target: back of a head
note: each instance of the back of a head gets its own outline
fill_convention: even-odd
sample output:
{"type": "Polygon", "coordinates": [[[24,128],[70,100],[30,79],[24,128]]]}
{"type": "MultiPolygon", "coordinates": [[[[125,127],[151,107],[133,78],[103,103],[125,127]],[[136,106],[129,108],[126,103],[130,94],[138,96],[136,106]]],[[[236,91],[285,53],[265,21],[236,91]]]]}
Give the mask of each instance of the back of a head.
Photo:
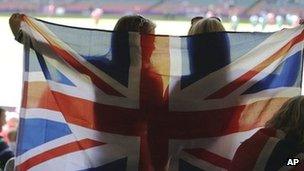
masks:
{"type": "Polygon", "coordinates": [[[114,31],[125,32],[137,32],[145,34],[154,34],[154,32],[156,25],[150,20],[139,15],[128,15],[120,18],[115,26],[114,31]]]}
{"type": "Polygon", "coordinates": [[[292,98],[283,104],[283,105],[275,115],[266,123],[266,127],[269,127],[282,130],[287,134],[291,133],[294,135],[298,136],[300,139],[301,143],[304,143],[304,96],[298,96],[293,98],[292,98]]]}
{"type": "Polygon", "coordinates": [[[5,115],[6,111],[2,108],[0,108],[0,131],[2,130],[2,126],[6,123],[5,117],[6,119],[6,113],[5,115]]]}
{"type": "Polygon", "coordinates": [[[217,33],[225,30],[218,18],[200,18],[195,21],[192,18],[192,25],[189,31],[189,35],[197,35],[195,36],[187,36],[187,44],[190,66],[190,70],[191,74],[195,75],[199,75],[199,79],[229,64],[230,62],[230,43],[228,34],[224,33],[217,33]],[[209,33],[212,32],[212,34],[200,34],[203,33],[209,33]]]}
{"type": "Polygon", "coordinates": [[[189,30],[188,35],[192,35],[204,33],[214,32],[218,32],[225,31],[225,29],[221,22],[216,18],[203,18],[205,19],[201,19],[191,25],[191,28],[189,30]]]}

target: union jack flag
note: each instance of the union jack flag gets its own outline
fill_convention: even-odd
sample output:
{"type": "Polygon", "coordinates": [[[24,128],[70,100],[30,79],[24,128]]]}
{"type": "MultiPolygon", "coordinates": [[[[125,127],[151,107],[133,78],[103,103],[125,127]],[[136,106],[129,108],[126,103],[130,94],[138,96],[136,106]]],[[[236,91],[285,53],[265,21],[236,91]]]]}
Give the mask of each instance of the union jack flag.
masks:
{"type": "Polygon", "coordinates": [[[58,25],[24,16],[21,26],[24,33],[24,84],[21,117],[18,139],[16,163],[16,170],[145,170],[227,170],[239,144],[256,132],[279,108],[287,99],[301,94],[303,45],[304,36],[303,26],[272,33],[233,33],[225,32],[205,34],[193,36],[167,36],[141,35],[137,33],[123,33],[58,25]]]}

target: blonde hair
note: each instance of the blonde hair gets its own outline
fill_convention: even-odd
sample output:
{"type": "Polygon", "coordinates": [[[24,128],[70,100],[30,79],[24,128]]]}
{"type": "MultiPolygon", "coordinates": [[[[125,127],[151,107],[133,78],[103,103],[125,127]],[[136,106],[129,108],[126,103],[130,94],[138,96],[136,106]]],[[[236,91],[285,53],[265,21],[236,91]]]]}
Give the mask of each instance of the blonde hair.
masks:
{"type": "Polygon", "coordinates": [[[304,96],[297,96],[293,98],[292,98],[285,102],[281,108],[279,110],[273,117],[273,118],[268,121],[265,126],[266,127],[270,128],[274,128],[283,130],[286,134],[291,133],[294,135],[298,136],[300,139],[300,143],[304,144],[304,96]]]}
{"type": "Polygon", "coordinates": [[[120,31],[133,32],[137,32],[145,34],[154,34],[154,32],[156,25],[150,20],[139,15],[128,15],[120,18],[115,26],[114,31],[120,31]]]}
{"type": "Polygon", "coordinates": [[[204,33],[214,32],[218,32],[225,31],[225,29],[221,22],[218,19],[214,18],[203,18],[205,19],[201,19],[196,22],[194,22],[191,26],[189,30],[188,35],[192,35],[204,33]]]}

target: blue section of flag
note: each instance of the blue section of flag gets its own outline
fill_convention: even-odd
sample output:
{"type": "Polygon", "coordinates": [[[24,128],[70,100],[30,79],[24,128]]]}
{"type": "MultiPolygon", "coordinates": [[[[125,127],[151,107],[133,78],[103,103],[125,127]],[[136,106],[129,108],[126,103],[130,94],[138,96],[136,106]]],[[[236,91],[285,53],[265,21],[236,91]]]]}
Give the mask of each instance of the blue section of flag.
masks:
{"type": "Polygon", "coordinates": [[[203,171],[203,170],[199,168],[192,165],[185,161],[180,159],[179,162],[179,171],[203,171]]]}
{"type": "Polygon", "coordinates": [[[116,160],[110,163],[108,163],[104,165],[94,168],[93,168],[82,170],[80,171],[124,171],[126,170],[127,162],[127,158],[123,158],[123,159],[116,160]]]}
{"type": "Polygon", "coordinates": [[[294,86],[294,85],[297,80],[301,65],[298,64],[301,62],[301,53],[300,51],[292,55],[281,64],[279,68],[278,68],[272,73],[266,77],[255,84],[243,93],[243,94],[247,94],[256,93],[263,90],[276,88],[281,87],[290,87],[294,86]]]}
{"type": "Polygon", "coordinates": [[[103,71],[112,77],[123,85],[127,87],[128,85],[129,70],[130,64],[130,54],[129,37],[128,33],[113,33],[112,38],[111,50],[106,55],[96,56],[82,55],[88,62],[95,66],[99,69],[103,71]]]}
{"type": "Polygon", "coordinates": [[[45,61],[42,55],[36,52],[37,57],[43,72],[45,77],[47,80],[51,80],[60,83],[65,84],[71,86],[75,86],[75,84],[73,84],[71,80],[70,80],[65,76],[59,70],[52,66],[53,65],[45,61]]]}
{"type": "Polygon", "coordinates": [[[23,129],[19,133],[18,138],[22,140],[18,145],[17,151],[17,155],[20,155],[31,149],[48,142],[61,137],[72,133],[68,126],[66,124],[49,120],[41,119],[25,119],[21,118],[19,127],[23,129]]]}
{"type": "Polygon", "coordinates": [[[52,65],[47,62],[46,63],[46,64],[48,68],[50,76],[50,80],[60,83],[72,86],[74,86],[76,85],[71,82],[73,81],[71,81],[65,76],[57,69],[52,66],[52,65]]]}
{"type": "MultiPolygon", "coordinates": [[[[181,88],[185,88],[196,81],[225,66],[229,64],[231,60],[230,57],[230,45],[229,38],[227,33],[219,32],[221,33],[211,33],[198,35],[187,37],[187,43],[188,55],[190,68],[190,75],[182,76],[181,81],[181,88]]],[[[188,68],[187,66],[183,66],[182,69],[188,68]]],[[[183,73],[187,73],[184,70],[183,73]]]]}

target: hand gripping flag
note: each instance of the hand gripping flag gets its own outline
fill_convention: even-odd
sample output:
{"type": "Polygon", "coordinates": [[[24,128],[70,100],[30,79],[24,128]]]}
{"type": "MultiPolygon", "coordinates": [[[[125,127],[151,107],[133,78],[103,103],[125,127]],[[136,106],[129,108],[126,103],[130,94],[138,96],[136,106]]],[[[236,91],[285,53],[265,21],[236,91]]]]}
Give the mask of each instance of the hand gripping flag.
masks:
{"type": "Polygon", "coordinates": [[[113,32],[101,30],[79,28],[55,24],[24,16],[21,28],[24,34],[24,81],[22,107],[17,149],[16,170],[139,170],[143,171],[160,170],[224,170],[228,169],[234,154],[240,143],[249,137],[265,124],[287,99],[301,94],[303,43],[303,26],[271,33],[246,33],[224,32],[204,34],[192,36],[170,36],[142,35],[137,33],[113,32]]]}

